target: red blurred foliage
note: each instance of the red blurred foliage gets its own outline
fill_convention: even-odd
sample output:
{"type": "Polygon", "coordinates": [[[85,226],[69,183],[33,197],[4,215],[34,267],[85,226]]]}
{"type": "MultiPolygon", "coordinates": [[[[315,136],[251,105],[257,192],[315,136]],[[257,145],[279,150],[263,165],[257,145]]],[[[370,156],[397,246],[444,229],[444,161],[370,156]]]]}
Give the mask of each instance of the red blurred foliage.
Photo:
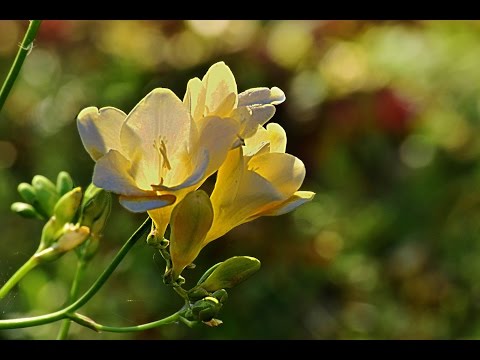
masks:
{"type": "Polygon", "coordinates": [[[68,20],[43,20],[39,29],[37,37],[40,41],[45,42],[60,43],[67,42],[72,32],[72,22],[68,20]]]}
{"type": "Polygon", "coordinates": [[[411,125],[411,120],[415,113],[412,103],[401,97],[390,88],[385,88],[378,91],[374,96],[374,106],[375,118],[377,126],[386,132],[398,135],[404,135],[409,132],[409,129],[411,125]]]}

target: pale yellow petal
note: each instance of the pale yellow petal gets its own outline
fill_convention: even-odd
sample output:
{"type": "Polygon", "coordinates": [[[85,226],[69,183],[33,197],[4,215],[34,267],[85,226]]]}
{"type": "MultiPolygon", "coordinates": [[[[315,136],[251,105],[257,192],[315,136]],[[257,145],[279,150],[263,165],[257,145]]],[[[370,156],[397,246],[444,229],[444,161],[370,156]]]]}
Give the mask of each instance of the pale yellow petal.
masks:
{"type": "Polygon", "coordinates": [[[223,104],[221,111],[225,113],[225,100],[234,93],[234,103],[228,102],[232,105],[230,111],[236,106],[237,98],[237,85],[233,74],[228,66],[223,62],[219,62],[211,66],[202,80],[206,92],[205,97],[205,103],[206,111],[203,115],[216,114],[217,109],[223,104]]]}
{"type": "Polygon", "coordinates": [[[176,199],[175,195],[168,194],[157,196],[120,196],[119,201],[121,205],[132,212],[137,213],[141,213],[146,212],[150,210],[161,208],[168,206],[174,203],[176,199]]]}
{"type": "Polygon", "coordinates": [[[249,89],[239,94],[238,95],[238,107],[244,106],[255,105],[259,105],[268,104],[277,105],[285,101],[286,97],[283,91],[277,87],[274,87],[270,89],[265,87],[255,88],[249,89]]]}
{"type": "Polygon", "coordinates": [[[218,106],[212,114],[216,116],[223,117],[228,117],[231,113],[235,106],[236,100],[237,102],[237,97],[235,93],[229,93],[224,99],[218,106]]]}
{"type": "Polygon", "coordinates": [[[223,235],[235,227],[247,221],[250,217],[268,204],[280,201],[284,199],[282,194],[277,191],[269,182],[254,172],[246,170],[243,175],[236,193],[233,199],[230,193],[234,191],[235,187],[235,182],[227,184],[222,188],[214,189],[222,193],[214,199],[212,195],[212,202],[214,209],[215,216],[213,225],[205,240],[206,243],[210,242],[223,235]],[[226,195],[227,199],[222,199],[222,195],[226,195]]]}
{"type": "Polygon", "coordinates": [[[287,138],[285,130],[277,123],[269,123],[266,128],[270,144],[270,152],[285,153],[286,150],[287,138]]]}
{"type": "Polygon", "coordinates": [[[159,208],[151,210],[148,211],[149,216],[151,217],[155,225],[155,226],[158,236],[164,236],[165,232],[170,221],[171,214],[174,207],[175,206],[167,206],[165,207],[159,208]]]}
{"type": "Polygon", "coordinates": [[[120,133],[122,148],[127,157],[136,159],[142,169],[137,170],[153,185],[161,182],[162,169],[165,165],[165,158],[157,149],[165,144],[167,159],[171,161],[180,154],[185,152],[191,139],[191,130],[192,122],[189,113],[180,99],[169,89],[158,88],[149,93],[145,98],[140,101],[127,117],[120,133]]]}
{"type": "Polygon", "coordinates": [[[238,121],[241,127],[240,133],[240,137],[244,139],[250,137],[254,134],[257,129],[259,125],[263,125],[271,119],[275,113],[276,110],[274,106],[269,104],[267,105],[246,106],[237,108],[232,112],[231,117],[238,121]]]}
{"type": "Polygon", "coordinates": [[[257,130],[254,135],[244,140],[245,145],[243,149],[245,156],[251,156],[262,153],[270,153],[270,141],[269,132],[262,126],[258,125],[257,130]]]}
{"type": "Polygon", "coordinates": [[[276,216],[285,214],[294,210],[305,203],[311,201],[315,195],[315,193],[310,191],[296,191],[291,197],[284,201],[279,203],[274,203],[249,218],[248,221],[251,221],[261,216],[276,216]]]}
{"type": "MultiPolygon", "coordinates": [[[[193,163],[193,167],[189,167],[190,171],[187,172],[181,171],[170,172],[171,177],[166,177],[165,184],[171,184],[173,185],[153,184],[151,185],[153,189],[161,191],[175,191],[187,188],[188,187],[196,185],[200,186],[200,182],[206,178],[206,172],[208,168],[209,164],[209,153],[205,148],[200,151],[196,152],[193,156],[195,156],[193,163]],[[178,179],[182,177],[178,175],[186,174],[189,176],[180,181],[178,179]]],[[[181,167],[183,165],[177,165],[181,167]]]]}
{"type": "Polygon", "coordinates": [[[278,123],[269,123],[266,128],[259,126],[254,135],[246,139],[245,140],[244,153],[246,156],[259,155],[263,153],[275,152],[284,153],[286,149],[286,145],[287,139],[285,131],[278,123]]]}
{"type": "Polygon", "coordinates": [[[191,264],[195,259],[203,247],[203,241],[212,224],[213,218],[213,210],[209,196],[203,191],[199,190],[190,193],[175,207],[172,213],[170,222],[171,228],[170,251],[173,268],[173,278],[176,279],[187,265],[191,264]]]}
{"type": "Polygon", "coordinates": [[[235,140],[236,140],[239,129],[239,124],[234,120],[229,118],[211,117],[206,117],[199,125],[199,137],[197,151],[207,151],[209,154],[209,165],[205,175],[209,176],[216,171],[224,161],[235,140]]]}
{"type": "Polygon", "coordinates": [[[243,172],[247,169],[244,163],[244,159],[241,147],[228,151],[226,158],[220,167],[217,174],[216,184],[211,196],[212,203],[217,204],[218,207],[226,207],[233,202],[236,196],[240,182],[243,176],[243,172]]]}
{"type": "Polygon", "coordinates": [[[234,227],[246,222],[249,217],[255,214],[270,203],[283,201],[286,197],[280,192],[269,181],[252,170],[247,170],[245,162],[247,158],[241,156],[241,149],[231,150],[225,162],[220,168],[217,177],[217,181],[213,192],[211,198],[214,209],[215,216],[213,225],[205,240],[207,243],[223,235],[234,227]]]}
{"type": "Polygon", "coordinates": [[[99,109],[95,107],[89,107],[82,110],[77,117],[77,126],[83,145],[94,161],[107,153],[111,149],[120,150],[120,129],[127,115],[120,110],[112,107],[106,107],[99,109]]]}
{"type": "Polygon", "coordinates": [[[252,157],[248,164],[248,169],[257,173],[273,185],[277,191],[287,198],[297,191],[301,186],[305,176],[305,166],[301,160],[292,155],[283,153],[268,153],[252,157]]]}
{"type": "Polygon", "coordinates": [[[110,150],[106,155],[100,158],[95,165],[92,182],[96,186],[115,193],[128,196],[143,196],[151,194],[152,192],[145,191],[139,188],[131,174],[131,162],[127,159],[119,152],[115,150],[110,150]]]}
{"type": "Polygon", "coordinates": [[[183,101],[188,110],[189,110],[192,117],[196,122],[203,117],[205,106],[205,97],[206,93],[202,83],[200,79],[196,77],[190,80],[187,85],[187,89],[183,101]]]}

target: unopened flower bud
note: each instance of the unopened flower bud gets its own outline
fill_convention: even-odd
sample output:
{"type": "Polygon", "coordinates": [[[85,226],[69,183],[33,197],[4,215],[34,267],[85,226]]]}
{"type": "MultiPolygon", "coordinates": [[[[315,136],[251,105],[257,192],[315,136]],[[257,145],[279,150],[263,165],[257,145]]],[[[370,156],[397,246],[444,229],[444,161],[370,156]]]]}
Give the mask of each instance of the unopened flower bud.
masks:
{"type": "Polygon", "coordinates": [[[17,190],[20,195],[24,201],[25,201],[29,204],[33,205],[37,200],[37,199],[34,187],[30,184],[25,182],[18,184],[17,190]]]}
{"type": "Polygon", "coordinates": [[[61,224],[53,215],[44,226],[42,230],[40,245],[38,251],[45,249],[51,246],[57,240],[60,235],[61,237],[61,231],[64,224],[61,224]]]}
{"type": "Polygon", "coordinates": [[[74,184],[72,179],[69,173],[65,171],[61,171],[58,175],[57,177],[56,186],[57,193],[61,196],[65,194],[72,189],[73,189],[74,184]]]}
{"type": "Polygon", "coordinates": [[[220,289],[231,288],[245,280],[259,270],[260,266],[260,261],[255,258],[247,256],[235,256],[219,264],[203,282],[198,285],[208,291],[213,292],[220,289]]]}
{"type": "Polygon", "coordinates": [[[146,241],[148,245],[158,249],[166,249],[168,246],[170,242],[162,236],[159,236],[157,232],[155,230],[151,231],[147,237],[146,241]]]}
{"type": "Polygon", "coordinates": [[[100,236],[91,233],[90,237],[87,239],[82,247],[81,252],[81,257],[82,257],[84,261],[90,261],[97,252],[100,242],[100,236]]]}
{"type": "Polygon", "coordinates": [[[45,213],[48,217],[52,217],[55,205],[59,199],[59,196],[57,192],[56,187],[50,180],[45,177],[41,175],[37,175],[32,178],[32,183],[38,202],[40,210],[45,213]]]}
{"type": "Polygon", "coordinates": [[[191,289],[190,289],[187,294],[189,299],[192,301],[196,301],[204,298],[211,295],[210,294],[210,293],[204,289],[200,287],[195,287],[191,289]]]}
{"type": "Polygon", "coordinates": [[[207,322],[213,319],[217,315],[223,305],[214,297],[208,296],[194,303],[191,308],[192,313],[193,317],[201,321],[207,322]]]}
{"type": "Polygon", "coordinates": [[[216,291],[212,294],[212,297],[216,298],[221,304],[225,303],[228,298],[228,294],[226,290],[225,289],[221,289],[216,291]]]}
{"type": "Polygon", "coordinates": [[[80,187],[78,187],[72,190],[71,190],[66,193],[59,199],[54,208],[54,214],[57,220],[58,221],[63,224],[73,222],[79,208],[82,198],[82,191],[80,187]]]}
{"type": "Polygon", "coordinates": [[[26,203],[20,202],[16,202],[11,205],[11,210],[16,213],[26,218],[36,218],[41,219],[43,218],[35,209],[32,205],[26,203]]]}
{"type": "Polygon", "coordinates": [[[85,192],[82,208],[82,212],[81,225],[89,227],[92,234],[100,234],[105,226],[107,220],[110,213],[111,205],[111,194],[102,189],[98,188],[91,183],[85,192]]]}

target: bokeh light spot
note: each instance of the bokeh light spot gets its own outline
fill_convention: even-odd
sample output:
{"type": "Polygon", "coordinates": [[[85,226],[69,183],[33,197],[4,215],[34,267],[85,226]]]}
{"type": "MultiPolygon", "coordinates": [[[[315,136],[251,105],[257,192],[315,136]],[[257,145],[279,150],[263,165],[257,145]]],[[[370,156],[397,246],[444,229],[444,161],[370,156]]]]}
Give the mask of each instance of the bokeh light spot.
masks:
{"type": "Polygon", "coordinates": [[[399,150],[401,159],[404,164],[411,168],[421,168],[426,166],[430,164],[434,157],[435,152],[435,148],[431,142],[425,137],[421,135],[411,135],[402,143],[399,150]]]}

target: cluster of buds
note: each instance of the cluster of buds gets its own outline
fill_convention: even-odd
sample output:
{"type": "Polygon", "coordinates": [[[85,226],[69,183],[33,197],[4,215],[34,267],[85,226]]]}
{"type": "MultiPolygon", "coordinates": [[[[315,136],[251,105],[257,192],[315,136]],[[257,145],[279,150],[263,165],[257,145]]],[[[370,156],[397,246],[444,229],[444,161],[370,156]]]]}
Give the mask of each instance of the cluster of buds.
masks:
{"type": "Polygon", "coordinates": [[[56,184],[42,175],[37,175],[33,178],[31,183],[20,183],[17,190],[24,201],[12,203],[11,210],[24,217],[41,219],[47,222],[43,228],[39,247],[36,252],[35,257],[42,261],[51,261],[56,259],[72,249],[78,249],[82,256],[88,260],[96,251],[101,233],[106,223],[111,207],[111,198],[109,193],[91,184],[83,194],[81,187],[75,187],[71,175],[63,171],[58,174],[56,184]]]}
{"type": "Polygon", "coordinates": [[[244,281],[258,271],[260,267],[260,261],[255,258],[247,256],[236,256],[213,266],[204,273],[196,285],[186,293],[190,302],[190,308],[185,312],[185,317],[190,320],[201,321],[210,326],[217,326],[223,322],[215,318],[228,298],[227,289],[232,288],[240,283],[244,281]]]}

